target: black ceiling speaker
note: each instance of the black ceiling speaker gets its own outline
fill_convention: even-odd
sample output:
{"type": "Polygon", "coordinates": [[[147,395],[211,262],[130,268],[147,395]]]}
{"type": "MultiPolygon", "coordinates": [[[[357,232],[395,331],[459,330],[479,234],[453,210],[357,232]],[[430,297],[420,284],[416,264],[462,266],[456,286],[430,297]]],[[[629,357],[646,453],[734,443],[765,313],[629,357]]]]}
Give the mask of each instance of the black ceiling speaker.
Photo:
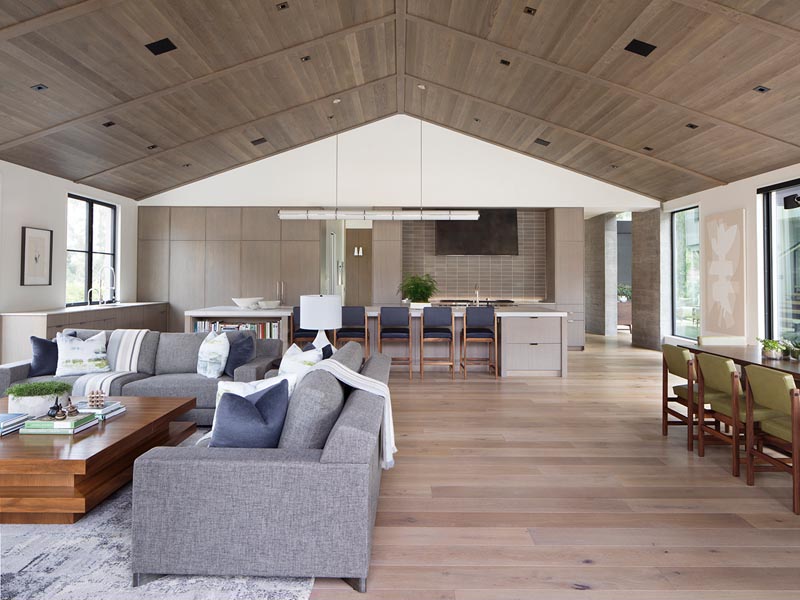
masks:
{"type": "Polygon", "coordinates": [[[796,194],[792,194],[784,197],[783,201],[784,205],[784,209],[788,210],[793,209],[800,208],[800,195],[796,194]]]}

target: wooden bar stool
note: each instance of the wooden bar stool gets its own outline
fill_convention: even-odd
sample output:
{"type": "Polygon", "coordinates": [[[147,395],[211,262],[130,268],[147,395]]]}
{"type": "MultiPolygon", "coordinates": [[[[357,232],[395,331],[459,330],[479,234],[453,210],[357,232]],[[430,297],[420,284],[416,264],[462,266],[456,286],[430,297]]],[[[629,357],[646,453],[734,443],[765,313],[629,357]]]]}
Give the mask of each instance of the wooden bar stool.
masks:
{"type": "Polygon", "coordinates": [[[687,426],[687,449],[693,452],[693,444],[695,437],[694,430],[698,387],[695,382],[694,369],[694,363],[690,351],[670,344],[662,344],[662,435],[667,437],[669,427],[683,425],[687,426]],[[674,396],[669,396],[669,389],[668,380],[670,374],[686,380],[687,384],[680,384],[673,387],[674,396]],[[678,404],[686,409],[686,415],[670,406],[670,404],[678,404]]]}
{"type": "Polygon", "coordinates": [[[369,358],[370,350],[369,332],[366,311],[364,306],[342,306],[342,328],[335,332],[334,345],[339,348],[339,342],[344,343],[352,341],[364,344],[364,359],[369,358]]]}
{"type": "Polygon", "coordinates": [[[313,342],[317,335],[317,331],[300,328],[300,307],[294,305],[289,328],[290,332],[289,346],[296,343],[302,348],[305,343],[313,342]]]}
{"type": "Polygon", "coordinates": [[[800,393],[792,376],[775,370],[755,365],[748,365],[745,369],[747,377],[746,419],[747,473],[747,485],[754,485],[756,472],[773,471],[781,471],[791,473],[793,480],[793,512],[800,515],[800,393]],[[767,412],[772,413],[757,421],[756,414],[767,412]],[[771,451],[769,455],[764,449],[771,451]]]}
{"type": "Polygon", "coordinates": [[[378,352],[383,353],[383,344],[387,342],[401,342],[407,345],[407,357],[392,357],[392,363],[408,364],[409,380],[413,378],[412,366],[413,358],[410,313],[408,307],[381,307],[377,322],[378,340],[378,352]]]}
{"type": "Polygon", "coordinates": [[[421,378],[424,379],[424,364],[449,366],[452,380],[454,376],[455,371],[454,352],[454,317],[451,307],[424,307],[420,329],[420,370],[421,378]],[[439,359],[425,360],[425,343],[447,343],[449,347],[448,360],[439,359]]]}
{"type": "Polygon", "coordinates": [[[468,363],[477,364],[487,364],[490,370],[494,370],[495,378],[498,378],[497,357],[498,350],[497,343],[497,322],[494,307],[487,306],[485,307],[466,307],[463,322],[462,334],[461,357],[460,365],[465,379],[467,378],[467,367],[468,363]],[[489,354],[487,358],[468,358],[467,353],[468,343],[477,343],[486,344],[489,349],[489,354]]]}

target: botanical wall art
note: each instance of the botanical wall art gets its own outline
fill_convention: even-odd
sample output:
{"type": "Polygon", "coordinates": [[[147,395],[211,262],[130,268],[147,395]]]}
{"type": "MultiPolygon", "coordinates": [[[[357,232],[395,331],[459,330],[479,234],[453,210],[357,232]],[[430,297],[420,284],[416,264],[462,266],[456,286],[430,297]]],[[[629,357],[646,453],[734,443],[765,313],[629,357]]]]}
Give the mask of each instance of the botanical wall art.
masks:
{"type": "Polygon", "coordinates": [[[703,312],[701,321],[704,333],[734,336],[745,336],[745,297],[746,293],[745,276],[745,239],[744,235],[745,211],[741,209],[712,215],[704,219],[702,252],[704,256],[705,269],[703,291],[703,312]]]}
{"type": "Polygon", "coordinates": [[[21,285],[26,286],[42,285],[47,286],[52,284],[52,243],[53,231],[49,230],[29,227],[22,227],[21,273],[21,285]]]}

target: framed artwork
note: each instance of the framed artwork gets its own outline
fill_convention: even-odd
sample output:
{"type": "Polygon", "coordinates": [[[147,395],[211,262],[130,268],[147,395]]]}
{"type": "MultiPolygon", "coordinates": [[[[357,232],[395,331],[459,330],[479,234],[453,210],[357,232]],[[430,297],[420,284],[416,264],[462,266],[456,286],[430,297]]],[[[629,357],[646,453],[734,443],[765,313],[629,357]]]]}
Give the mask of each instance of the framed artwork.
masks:
{"type": "Polygon", "coordinates": [[[701,252],[705,254],[703,261],[705,266],[701,322],[705,331],[714,334],[732,336],[746,336],[745,315],[745,239],[744,235],[745,211],[741,209],[712,215],[704,219],[702,247],[701,252]]]}
{"type": "Polygon", "coordinates": [[[22,227],[21,276],[21,286],[48,286],[52,284],[52,246],[53,230],[28,227],[22,227]]]}

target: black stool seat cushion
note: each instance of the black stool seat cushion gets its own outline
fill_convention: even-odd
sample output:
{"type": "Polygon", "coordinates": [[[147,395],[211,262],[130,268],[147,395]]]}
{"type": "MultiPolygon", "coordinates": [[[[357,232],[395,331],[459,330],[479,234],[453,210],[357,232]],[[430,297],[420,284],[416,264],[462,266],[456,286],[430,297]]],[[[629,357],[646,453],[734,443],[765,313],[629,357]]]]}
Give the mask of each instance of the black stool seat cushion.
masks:
{"type": "Polygon", "coordinates": [[[435,339],[452,339],[452,333],[449,328],[437,327],[427,327],[424,329],[423,336],[424,338],[435,339]]]}
{"type": "Polygon", "coordinates": [[[381,328],[381,338],[386,339],[405,339],[410,337],[409,328],[393,327],[381,328]]]}
{"type": "Polygon", "coordinates": [[[296,329],[293,334],[295,339],[301,338],[306,339],[304,338],[309,338],[313,339],[317,336],[317,332],[313,330],[301,329],[296,329]]]}
{"type": "Polygon", "coordinates": [[[365,330],[362,328],[343,328],[338,330],[337,337],[344,338],[365,338],[365,330]]]}
{"type": "Polygon", "coordinates": [[[467,338],[494,339],[494,334],[493,330],[488,328],[472,327],[467,327],[467,338]]]}

